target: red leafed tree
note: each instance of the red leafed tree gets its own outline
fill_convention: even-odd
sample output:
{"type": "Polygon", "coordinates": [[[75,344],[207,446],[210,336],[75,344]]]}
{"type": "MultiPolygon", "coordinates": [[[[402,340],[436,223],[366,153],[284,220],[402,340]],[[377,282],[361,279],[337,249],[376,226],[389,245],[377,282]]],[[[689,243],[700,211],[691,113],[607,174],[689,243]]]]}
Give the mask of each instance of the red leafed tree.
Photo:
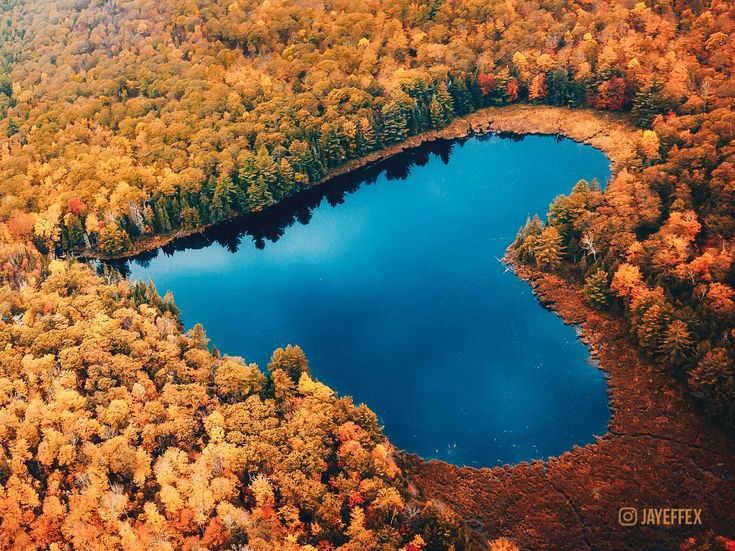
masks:
{"type": "Polygon", "coordinates": [[[497,85],[497,80],[493,74],[489,73],[480,73],[477,78],[480,89],[483,95],[488,95],[494,90],[497,85]]]}
{"type": "Polygon", "coordinates": [[[535,76],[532,81],[529,87],[529,101],[543,100],[546,96],[547,92],[547,88],[545,80],[545,75],[542,73],[535,76]]]}
{"type": "Polygon", "coordinates": [[[83,202],[80,198],[73,198],[68,201],[68,208],[70,212],[78,216],[82,215],[85,210],[85,206],[83,202]]]}
{"type": "Polygon", "coordinates": [[[509,102],[515,102],[518,98],[519,92],[519,88],[518,81],[515,77],[511,77],[508,81],[506,86],[506,90],[509,102]]]}
{"type": "Polygon", "coordinates": [[[593,107],[598,109],[613,110],[621,110],[625,102],[626,83],[622,77],[614,76],[599,85],[596,93],[592,93],[587,102],[593,107]]]}
{"type": "Polygon", "coordinates": [[[28,236],[30,236],[33,231],[35,220],[34,216],[28,213],[16,212],[8,222],[8,229],[11,235],[17,240],[21,240],[28,236]]]}

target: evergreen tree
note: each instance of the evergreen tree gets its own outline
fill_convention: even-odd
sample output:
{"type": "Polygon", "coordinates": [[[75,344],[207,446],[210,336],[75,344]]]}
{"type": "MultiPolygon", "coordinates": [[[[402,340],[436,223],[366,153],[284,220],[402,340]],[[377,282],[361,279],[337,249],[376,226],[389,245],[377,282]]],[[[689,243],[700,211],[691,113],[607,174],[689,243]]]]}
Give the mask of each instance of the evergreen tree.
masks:
{"type": "Polygon", "coordinates": [[[182,209],[181,214],[182,228],[187,230],[201,227],[201,223],[197,209],[187,205],[187,206],[182,209]]]}
{"type": "Polygon", "coordinates": [[[568,206],[569,202],[569,198],[562,194],[555,197],[555,198],[550,205],[547,215],[548,224],[559,227],[569,223],[572,217],[568,206]]]}
{"type": "Polygon", "coordinates": [[[317,159],[314,148],[310,142],[302,140],[295,140],[289,145],[288,154],[290,164],[296,172],[306,175],[309,182],[313,182],[317,181],[324,176],[325,172],[323,165],[317,159]]]}
{"type": "Polygon", "coordinates": [[[668,97],[663,93],[661,85],[655,82],[648,87],[640,89],[633,97],[631,112],[631,117],[635,124],[642,128],[650,128],[653,121],[656,116],[667,112],[672,108],[672,104],[668,97]]]}
{"type": "Polygon", "coordinates": [[[85,239],[84,230],[81,219],[76,214],[69,213],[64,219],[64,229],[62,237],[65,237],[67,247],[72,248],[81,248],[85,246],[85,239]]]}
{"type": "Polygon", "coordinates": [[[116,224],[111,224],[103,228],[98,235],[98,247],[103,254],[110,255],[117,255],[125,252],[129,250],[131,246],[131,242],[127,233],[116,224]]]}
{"type": "Polygon", "coordinates": [[[324,124],[319,141],[319,145],[324,159],[328,167],[335,167],[341,164],[345,158],[345,151],[342,144],[341,133],[337,124],[324,124]]]}
{"type": "MultiPolygon", "coordinates": [[[[472,100],[464,77],[460,76],[454,76],[451,81],[448,91],[451,96],[453,107],[452,112],[462,116],[472,112],[472,100]]],[[[437,93],[440,98],[440,103],[444,104],[440,89],[442,85],[446,86],[446,84],[442,82],[437,89],[437,93]]]]}
{"type": "Polygon", "coordinates": [[[236,196],[240,199],[236,204],[236,208],[243,213],[252,210],[250,197],[251,193],[257,196],[256,189],[259,184],[259,180],[263,180],[259,176],[259,172],[256,166],[255,157],[250,153],[245,159],[238,172],[238,182],[240,189],[240,193],[236,196]]]}
{"type": "Polygon", "coordinates": [[[257,212],[262,210],[276,203],[272,196],[265,181],[262,177],[258,177],[256,181],[250,184],[246,192],[247,206],[249,211],[257,212]]]}
{"type": "Polygon", "coordinates": [[[561,234],[556,227],[547,225],[543,230],[536,240],[534,251],[534,257],[536,265],[543,270],[554,270],[560,267],[564,248],[561,234]]]}
{"type": "Polygon", "coordinates": [[[209,217],[212,222],[216,223],[229,219],[234,195],[235,197],[235,188],[229,175],[222,175],[217,179],[211,201],[209,207],[209,217]]]}
{"type": "Polygon", "coordinates": [[[537,214],[532,218],[527,218],[525,225],[519,231],[514,242],[510,248],[521,262],[529,263],[534,261],[536,240],[540,235],[543,229],[543,225],[537,214]]]}
{"type": "Polygon", "coordinates": [[[402,108],[397,101],[391,100],[384,105],[382,109],[383,127],[383,142],[387,145],[398,143],[404,140],[408,135],[407,120],[402,108]]]}
{"type": "Polygon", "coordinates": [[[429,108],[430,110],[431,127],[434,129],[440,129],[446,126],[447,122],[448,122],[445,116],[445,112],[442,106],[436,97],[431,100],[429,108]]]}
{"type": "Polygon", "coordinates": [[[6,135],[9,138],[13,137],[13,136],[19,132],[20,128],[16,121],[11,117],[8,118],[8,123],[6,135]]]}
{"type": "Polygon", "coordinates": [[[155,232],[155,229],[157,225],[156,218],[154,211],[150,204],[145,204],[143,211],[143,219],[145,225],[149,226],[148,231],[152,228],[155,232]]]}
{"type": "Polygon", "coordinates": [[[558,67],[552,71],[546,73],[545,79],[547,87],[546,101],[552,105],[563,106],[571,106],[579,104],[583,102],[584,96],[583,92],[579,86],[569,77],[569,73],[567,69],[563,67],[558,67]]]}
{"type": "Polygon", "coordinates": [[[167,202],[165,196],[161,195],[153,202],[154,222],[154,230],[158,233],[167,233],[172,230],[172,226],[167,206],[167,202]]]}
{"type": "Polygon", "coordinates": [[[610,304],[611,296],[609,283],[610,279],[606,271],[602,269],[598,269],[586,278],[584,290],[586,298],[589,304],[599,310],[604,310],[608,308],[610,304]]]}
{"type": "Polygon", "coordinates": [[[642,315],[636,331],[639,346],[652,355],[658,351],[663,337],[666,321],[663,308],[658,304],[653,304],[642,315]]]}
{"type": "Polygon", "coordinates": [[[279,198],[283,198],[291,195],[299,189],[295,177],[295,172],[286,158],[281,158],[277,165],[277,177],[276,192],[279,198]]]}
{"type": "Polygon", "coordinates": [[[181,216],[182,206],[180,201],[177,196],[172,196],[166,199],[169,205],[168,209],[170,224],[172,229],[177,229],[181,228],[182,222],[181,216]]]}
{"type": "Polygon", "coordinates": [[[673,366],[681,365],[684,362],[689,359],[693,344],[693,341],[686,323],[680,320],[674,320],[670,324],[660,345],[659,352],[668,363],[673,366]]]}
{"type": "Polygon", "coordinates": [[[369,153],[375,150],[377,144],[377,140],[372,122],[368,118],[363,118],[358,126],[358,143],[359,153],[361,156],[369,153]]]}
{"type": "Polygon", "coordinates": [[[271,195],[277,200],[281,198],[278,195],[278,167],[274,159],[265,146],[261,146],[255,159],[255,167],[258,177],[262,179],[271,195]]]}
{"type": "Polygon", "coordinates": [[[415,102],[415,107],[407,112],[407,121],[408,135],[414,135],[426,129],[425,124],[425,118],[422,112],[422,106],[423,102],[419,102],[415,102]]]}
{"type": "Polygon", "coordinates": [[[441,107],[444,119],[447,123],[451,120],[455,113],[455,106],[457,101],[453,96],[446,82],[443,81],[438,84],[435,96],[434,96],[441,107]]]}
{"type": "Polygon", "coordinates": [[[722,348],[715,348],[705,354],[691,373],[688,380],[694,395],[702,400],[706,411],[716,418],[731,422],[735,416],[735,368],[726,350],[722,348]]]}
{"type": "Polygon", "coordinates": [[[473,111],[479,108],[483,105],[483,95],[476,77],[473,75],[468,75],[466,78],[467,86],[472,106],[472,111],[473,111]]]}

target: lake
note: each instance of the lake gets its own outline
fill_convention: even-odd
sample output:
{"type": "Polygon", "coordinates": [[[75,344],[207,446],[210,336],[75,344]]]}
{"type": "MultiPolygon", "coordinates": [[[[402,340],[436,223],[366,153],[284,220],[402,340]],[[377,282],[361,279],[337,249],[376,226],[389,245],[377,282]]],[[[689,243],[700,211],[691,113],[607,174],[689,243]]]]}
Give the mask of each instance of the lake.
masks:
{"type": "Polygon", "coordinates": [[[458,141],[439,141],[400,154],[389,160],[311,189],[273,209],[217,228],[136,258],[128,267],[132,278],[152,279],[161,293],[171,289],[187,329],[201,321],[213,343],[224,353],[238,355],[265,368],[272,351],[291,342],[304,348],[316,379],[370,407],[385,425],[385,433],[398,448],[461,465],[491,466],[557,455],[605,433],[610,415],[604,373],[589,364],[589,351],[577,338],[576,330],[538,304],[529,287],[498,261],[528,215],[544,214],[555,195],[568,192],[579,179],[606,181],[610,174],[609,161],[598,149],[548,136],[506,137],[487,136],[458,141]]]}

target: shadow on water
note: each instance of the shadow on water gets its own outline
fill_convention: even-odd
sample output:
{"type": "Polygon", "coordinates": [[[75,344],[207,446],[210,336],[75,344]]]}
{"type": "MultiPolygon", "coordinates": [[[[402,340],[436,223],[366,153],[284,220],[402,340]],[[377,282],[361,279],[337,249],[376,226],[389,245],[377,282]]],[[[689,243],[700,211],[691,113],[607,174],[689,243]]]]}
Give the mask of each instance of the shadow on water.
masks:
{"type": "MultiPolygon", "coordinates": [[[[384,172],[387,180],[407,180],[413,167],[427,165],[432,156],[438,157],[444,164],[448,164],[455,145],[463,145],[469,138],[457,139],[439,139],[408,149],[345,174],[331,178],[322,184],[304,190],[263,211],[239,216],[235,219],[209,228],[199,233],[176,239],[158,249],[143,252],[130,259],[105,261],[106,265],[113,267],[125,275],[130,275],[129,263],[134,262],[145,269],[161,252],[168,257],[179,251],[205,248],[216,243],[233,253],[238,251],[244,239],[250,237],[257,249],[263,250],[268,242],[277,242],[284,234],[287,229],[297,223],[305,225],[310,222],[313,211],[325,201],[333,207],[343,204],[347,196],[355,192],[363,185],[372,185],[384,172]]],[[[495,136],[521,142],[523,135],[506,133],[472,136],[481,142],[495,136]]]]}

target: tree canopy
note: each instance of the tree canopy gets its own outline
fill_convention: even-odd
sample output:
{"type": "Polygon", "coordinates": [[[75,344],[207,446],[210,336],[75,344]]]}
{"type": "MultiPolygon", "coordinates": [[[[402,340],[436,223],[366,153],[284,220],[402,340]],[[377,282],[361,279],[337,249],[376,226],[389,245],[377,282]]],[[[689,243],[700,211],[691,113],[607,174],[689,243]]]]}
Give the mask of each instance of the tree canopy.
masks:
{"type": "Polygon", "coordinates": [[[0,218],[50,248],[79,249],[95,248],[105,255],[118,255],[142,237],[191,229],[228,219],[237,212],[259,211],[321,179],[336,166],[425,130],[443,128],[451,119],[485,106],[524,101],[610,110],[632,110],[633,120],[647,128],[660,113],[699,114],[732,101],[733,20],[731,3],[656,0],[650,3],[569,0],[540,3],[533,0],[438,2],[388,0],[317,2],[294,0],[118,0],[102,2],[7,0],[0,19],[0,176],[4,189],[0,218]],[[18,217],[31,217],[31,228],[18,222],[18,217]]]}

